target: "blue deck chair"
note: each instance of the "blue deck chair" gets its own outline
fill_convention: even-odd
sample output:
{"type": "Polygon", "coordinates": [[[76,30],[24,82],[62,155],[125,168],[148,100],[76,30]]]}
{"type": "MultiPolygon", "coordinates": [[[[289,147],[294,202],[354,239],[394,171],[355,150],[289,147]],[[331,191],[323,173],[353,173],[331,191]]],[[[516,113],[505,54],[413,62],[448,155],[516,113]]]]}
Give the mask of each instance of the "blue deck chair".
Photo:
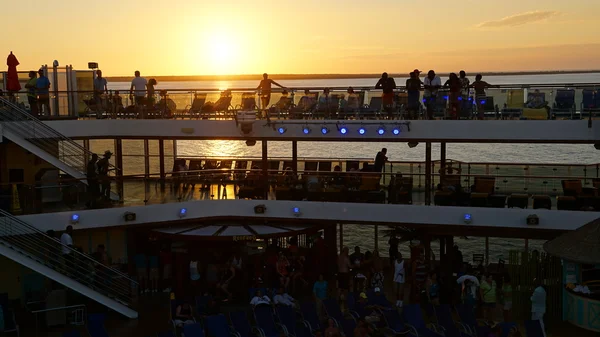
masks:
{"type": "Polygon", "coordinates": [[[288,336],[303,337],[308,337],[312,336],[310,325],[306,322],[303,321],[299,322],[297,318],[295,310],[293,308],[285,306],[276,307],[276,313],[279,321],[285,330],[288,336]]]}
{"type": "Polygon", "coordinates": [[[322,301],[328,318],[331,318],[335,322],[338,327],[340,327],[343,320],[344,320],[344,316],[343,312],[342,312],[339,304],[336,299],[327,299],[322,301]]]}
{"type": "Polygon", "coordinates": [[[509,333],[510,333],[511,329],[516,328],[518,329],[518,325],[516,323],[510,322],[501,322],[497,324],[501,327],[502,331],[501,336],[499,337],[508,337],[509,333]]]}
{"type": "Polygon", "coordinates": [[[192,323],[194,324],[188,324],[183,327],[183,334],[187,337],[205,337],[204,329],[202,328],[201,324],[197,323],[192,323]]]}
{"type": "MultiPolygon", "coordinates": [[[[407,334],[411,333],[411,329],[408,329],[405,325],[402,318],[397,310],[386,310],[382,312],[384,325],[383,330],[387,330],[392,335],[400,335],[407,334]]],[[[412,330],[412,334],[418,335],[418,331],[417,333],[416,330],[412,330]]]]}
{"type": "Polygon", "coordinates": [[[315,332],[321,330],[321,326],[319,318],[316,312],[316,304],[313,302],[304,302],[300,304],[300,310],[303,320],[308,324],[311,331],[315,332]]]}
{"type": "Polygon", "coordinates": [[[256,324],[258,329],[263,337],[280,337],[281,331],[286,332],[284,327],[279,324],[275,322],[272,309],[266,306],[259,306],[253,309],[256,324]]]}
{"type": "Polygon", "coordinates": [[[433,118],[437,117],[442,118],[446,117],[446,112],[448,104],[449,94],[450,93],[446,90],[439,90],[437,95],[436,98],[435,102],[430,103],[430,104],[434,104],[434,109],[433,118]]]}
{"type": "Polygon", "coordinates": [[[62,334],[62,337],[81,337],[80,331],[78,330],[71,330],[73,331],[66,332],[62,334]]]}
{"type": "MultiPolygon", "coordinates": [[[[177,330],[178,328],[175,322],[176,313],[177,307],[185,302],[189,302],[188,301],[182,300],[172,300],[170,304],[171,304],[171,321],[170,321],[173,327],[173,330],[177,330]]],[[[192,315],[192,319],[195,323],[196,321],[195,317],[193,317],[192,315]]],[[[193,305],[190,304],[190,307],[193,308],[193,305]]]]}
{"type": "Polygon", "coordinates": [[[481,337],[486,337],[490,334],[491,329],[484,320],[477,320],[475,314],[473,307],[469,305],[465,304],[460,304],[456,306],[456,310],[461,321],[464,326],[469,329],[472,336],[481,337]]]}
{"type": "Polygon", "coordinates": [[[360,311],[364,311],[364,308],[362,307],[358,310],[357,302],[354,296],[354,293],[350,292],[346,295],[346,306],[348,313],[354,317],[356,319],[366,316],[361,316],[361,313],[357,312],[360,311]]]}
{"type": "Polygon", "coordinates": [[[543,337],[544,335],[540,322],[536,320],[526,320],[524,323],[526,335],[528,337],[543,337]]]}
{"type": "Polygon", "coordinates": [[[204,321],[207,332],[210,337],[240,337],[239,333],[232,331],[228,323],[226,317],[222,314],[214,315],[205,317],[204,321]]]}
{"type": "Polygon", "coordinates": [[[229,318],[232,326],[235,331],[241,337],[249,337],[253,335],[253,330],[251,325],[248,319],[248,317],[245,311],[238,311],[229,313],[229,318]]]}
{"type": "Polygon", "coordinates": [[[415,336],[438,337],[443,337],[444,335],[438,331],[438,327],[432,324],[431,323],[429,328],[424,321],[420,305],[418,304],[411,304],[403,306],[403,316],[405,323],[411,330],[411,334],[415,336]]]}
{"type": "Polygon", "coordinates": [[[600,94],[598,91],[591,89],[583,89],[582,94],[581,110],[580,114],[580,118],[588,118],[591,112],[592,115],[600,113],[600,94]]]}
{"type": "Polygon", "coordinates": [[[470,336],[470,330],[459,322],[455,322],[452,316],[451,306],[445,304],[435,307],[435,313],[438,325],[442,327],[446,337],[466,337],[470,336]],[[456,326],[458,325],[462,328],[460,329],[456,326]]]}
{"type": "Polygon", "coordinates": [[[104,324],[106,318],[106,314],[92,314],[88,316],[87,329],[88,333],[90,337],[107,337],[109,336],[105,329],[104,324]]]}
{"type": "Polygon", "coordinates": [[[342,321],[342,331],[346,337],[353,337],[354,335],[354,329],[355,331],[357,325],[355,320],[353,319],[347,318],[342,321]]]}
{"type": "Polygon", "coordinates": [[[575,89],[557,89],[556,92],[555,101],[553,105],[552,112],[555,118],[566,118],[573,119],[575,112],[575,89]]]}

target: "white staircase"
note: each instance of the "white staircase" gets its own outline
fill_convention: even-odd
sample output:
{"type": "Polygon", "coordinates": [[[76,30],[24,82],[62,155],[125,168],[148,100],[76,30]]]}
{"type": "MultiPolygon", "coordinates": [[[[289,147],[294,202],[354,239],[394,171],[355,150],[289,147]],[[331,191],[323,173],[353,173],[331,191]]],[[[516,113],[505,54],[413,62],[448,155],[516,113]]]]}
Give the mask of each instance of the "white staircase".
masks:
{"type": "MultiPolygon", "coordinates": [[[[19,106],[9,101],[4,98],[0,97],[0,109],[1,135],[59,169],[74,178],[82,181],[82,183],[87,184],[85,172],[87,163],[92,153],[76,142],[48,126],[19,106]]],[[[111,195],[111,199],[118,201],[119,197],[114,191],[111,195]]]]}
{"type": "Polygon", "coordinates": [[[0,210],[0,254],[69,288],[129,318],[135,319],[139,315],[131,306],[137,289],[138,284],[123,273],[117,270],[106,266],[86,255],[70,247],[64,246],[57,240],[48,236],[34,227],[18,219],[5,211],[0,210]],[[71,258],[65,259],[62,253],[62,249],[69,249],[71,258]]]}

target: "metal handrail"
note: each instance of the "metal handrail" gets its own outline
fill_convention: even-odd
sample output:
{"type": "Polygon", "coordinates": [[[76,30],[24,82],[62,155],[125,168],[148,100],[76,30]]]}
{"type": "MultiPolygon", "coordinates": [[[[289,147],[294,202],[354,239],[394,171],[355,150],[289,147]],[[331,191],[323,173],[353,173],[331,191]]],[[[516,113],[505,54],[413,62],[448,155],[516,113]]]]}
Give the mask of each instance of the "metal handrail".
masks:
{"type": "MultiPolygon", "coordinates": [[[[86,165],[84,158],[89,158],[93,153],[73,140],[65,136],[41,121],[22,108],[4,98],[0,97],[0,103],[5,106],[10,108],[10,112],[13,114],[14,118],[9,121],[18,122],[32,122],[34,129],[31,131],[36,142],[44,142],[53,148],[57,148],[55,144],[48,141],[47,138],[56,139],[60,141],[57,157],[58,159],[83,172],[85,171],[86,165]],[[80,158],[74,161],[76,165],[69,164],[66,160],[72,157],[80,158]],[[62,148],[62,160],[60,150],[62,148]],[[41,135],[46,137],[38,137],[41,135]],[[36,125],[39,128],[35,129],[36,125]],[[36,137],[36,131],[38,134],[36,137]]],[[[14,123],[4,123],[4,126],[10,129],[15,126],[14,123]]],[[[21,131],[27,130],[21,123],[17,124],[21,131]]],[[[0,109],[0,117],[7,118],[11,118],[6,114],[2,114],[0,109]]],[[[114,166],[109,164],[110,168],[114,166]]],[[[23,133],[18,133],[22,135],[23,133]]]]}
{"type": "Polygon", "coordinates": [[[79,282],[92,287],[96,290],[109,296],[114,296],[130,303],[132,300],[130,293],[131,284],[136,288],[138,284],[127,275],[113,268],[108,267],[73,248],[65,245],[34,227],[4,211],[0,209],[0,218],[5,219],[0,228],[0,239],[21,249],[25,252],[35,256],[46,263],[52,264],[60,270],[64,270],[66,274],[73,273],[79,282]],[[63,257],[63,249],[67,250],[71,254],[74,265],[70,266],[62,261],[63,257]],[[124,284],[120,287],[115,287],[113,275],[118,276],[124,284]],[[113,283],[107,283],[103,281],[107,277],[112,279],[113,283]],[[90,263],[93,267],[93,273],[90,273],[90,263]],[[95,275],[90,281],[90,275],[95,275]],[[88,279],[88,283],[83,281],[88,279]]]}

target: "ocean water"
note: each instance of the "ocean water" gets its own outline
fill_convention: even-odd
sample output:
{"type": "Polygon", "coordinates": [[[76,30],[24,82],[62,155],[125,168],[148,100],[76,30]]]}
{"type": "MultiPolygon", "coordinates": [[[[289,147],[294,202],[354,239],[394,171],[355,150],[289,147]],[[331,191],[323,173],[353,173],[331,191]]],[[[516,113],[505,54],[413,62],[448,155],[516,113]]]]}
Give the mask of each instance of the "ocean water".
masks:
{"type": "MultiPolygon", "coordinates": [[[[594,164],[600,162],[600,152],[590,145],[550,144],[447,144],[447,158],[467,162],[530,163],[557,163],[594,164]]],[[[297,155],[301,158],[373,158],[382,147],[388,147],[388,157],[395,161],[423,161],[425,157],[424,145],[410,148],[403,143],[354,143],[332,142],[299,142],[297,155]]],[[[230,156],[261,157],[260,143],[251,148],[239,141],[177,141],[177,152],[179,156],[230,156]]],[[[483,79],[492,84],[593,83],[600,83],[600,73],[584,74],[528,75],[488,76],[483,79]]],[[[183,82],[162,82],[157,85],[155,89],[199,89],[252,88],[258,85],[258,81],[187,81],[183,82]]],[[[372,87],[377,80],[370,78],[351,79],[283,80],[278,82],[287,87],[372,87]]],[[[345,225],[344,230],[344,244],[351,247],[359,244],[365,250],[375,250],[375,237],[373,227],[365,226],[345,225]]],[[[526,240],[490,238],[490,262],[495,262],[500,258],[508,259],[508,251],[512,249],[523,249],[526,240]]],[[[483,253],[485,248],[485,238],[456,238],[455,241],[463,252],[465,260],[469,262],[473,253],[483,253]]],[[[291,144],[287,142],[269,142],[269,157],[291,157],[291,144]]],[[[140,142],[130,141],[125,143],[124,154],[133,156],[143,154],[140,142]]],[[[143,161],[139,158],[125,157],[125,165],[134,165],[128,174],[143,173],[143,161]]],[[[379,228],[379,251],[383,256],[387,256],[387,239],[384,235],[385,226],[379,228]]],[[[110,90],[129,90],[130,82],[113,82],[108,84],[110,90]]],[[[112,147],[112,143],[107,141],[95,141],[94,148],[103,149],[112,147]]],[[[440,159],[440,144],[433,144],[432,155],[434,159],[440,159]]],[[[529,245],[530,249],[540,249],[544,241],[530,240],[529,245]]],[[[404,255],[409,253],[408,242],[400,246],[404,255]]],[[[435,255],[439,256],[439,247],[435,242],[431,245],[435,255]]],[[[396,78],[398,84],[403,83],[406,78],[396,78]]]]}

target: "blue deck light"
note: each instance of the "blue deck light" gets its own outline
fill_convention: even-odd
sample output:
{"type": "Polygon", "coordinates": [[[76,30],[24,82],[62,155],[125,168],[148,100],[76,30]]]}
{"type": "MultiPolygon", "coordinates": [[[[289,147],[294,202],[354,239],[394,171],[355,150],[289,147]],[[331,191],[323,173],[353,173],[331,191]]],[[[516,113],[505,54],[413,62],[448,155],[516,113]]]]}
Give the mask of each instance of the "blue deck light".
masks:
{"type": "Polygon", "coordinates": [[[328,133],[329,133],[330,130],[325,126],[324,125],[321,129],[322,134],[324,134],[324,135],[328,133]]]}
{"type": "Polygon", "coordinates": [[[284,134],[287,130],[286,128],[282,126],[283,127],[279,127],[278,130],[279,134],[284,134]]]}
{"type": "Polygon", "coordinates": [[[463,219],[466,224],[470,224],[472,221],[472,215],[470,213],[466,213],[463,215],[463,219]]]}
{"type": "Polygon", "coordinates": [[[382,126],[378,128],[377,132],[379,135],[383,135],[385,132],[385,128],[382,126]]]}
{"type": "Polygon", "coordinates": [[[311,130],[308,126],[304,126],[306,127],[303,127],[303,133],[305,134],[309,134],[311,130]]]}
{"type": "Polygon", "coordinates": [[[366,133],[366,129],[362,127],[358,129],[358,132],[360,135],[364,135],[366,133]]]}
{"type": "Polygon", "coordinates": [[[187,214],[187,209],[185,208],[181,208],[179,212],[179,217],[182,218],[186,216],[187,214]]]}
{"type": "Polygon", "coordinates": [[[399,135],[400,133],[400,129],[398,128],[394,128],[392,131],[393,134],[395,135],[399,135]]]}
{"type": "Polygon", "coordinates": [[[341,127],[340,130],[339,130],[342,135],[343,135],[347,134],[348,130],[346,127],[341,127]]]}
{"type": "Polygon", "coordinates": [[[70,218],[70,222],[71,224],[75,224],[79,223],[80,216],[78,215],[80,214],[72,214],[70,218]]]}

